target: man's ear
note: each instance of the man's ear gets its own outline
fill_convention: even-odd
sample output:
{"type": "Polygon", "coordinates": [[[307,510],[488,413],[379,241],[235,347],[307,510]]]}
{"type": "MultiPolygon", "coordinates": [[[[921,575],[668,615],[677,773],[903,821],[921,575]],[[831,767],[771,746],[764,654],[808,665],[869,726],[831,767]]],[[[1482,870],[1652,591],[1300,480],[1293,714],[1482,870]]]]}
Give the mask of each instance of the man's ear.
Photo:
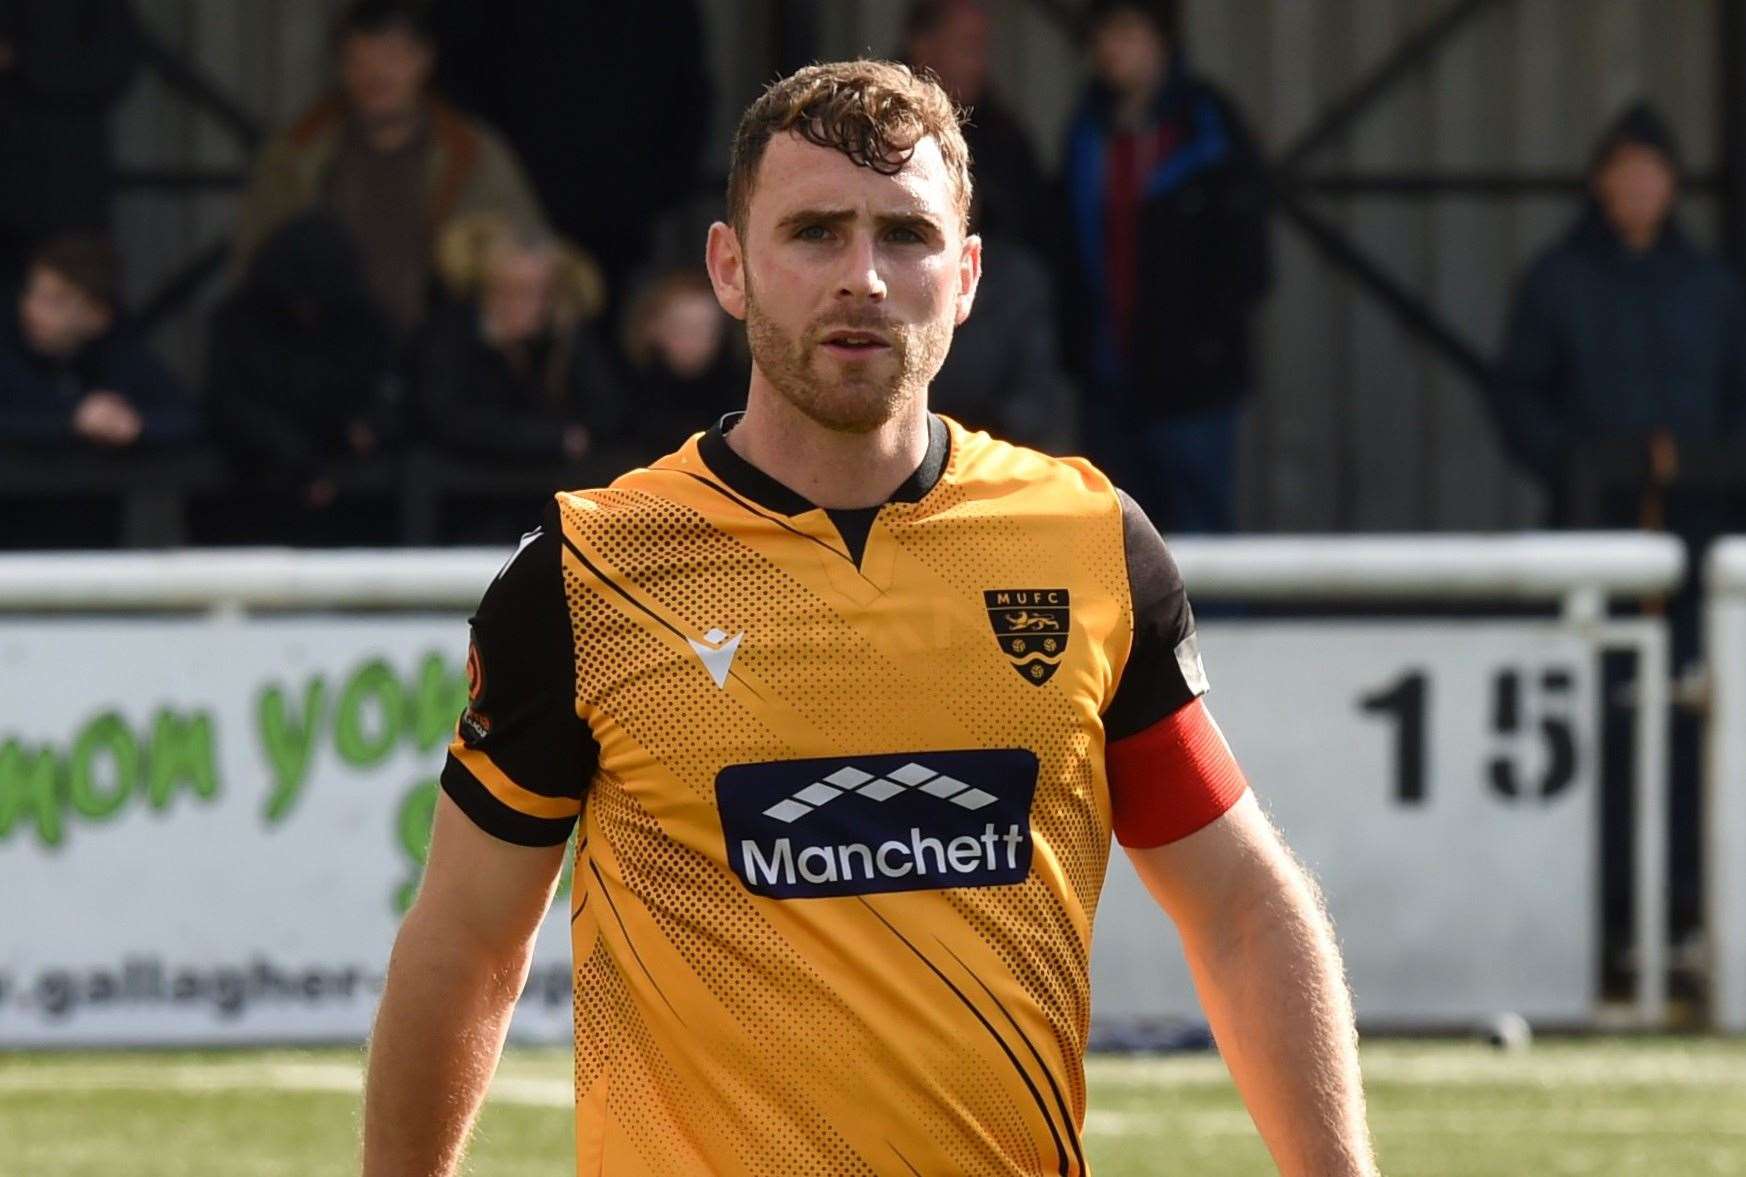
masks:
{"type": "Polygon", "coordinates": [[[982,243],[979,236],[971,235],[966,237],[961,248],[959,263],[959,286],[956,297],[955,325],[962,325],[970,315],[979,285],[982,269],[982,243]]]}
{"type": "Polygon", "coordinates": [[[719,304],[729,315],[742,320],[746,317],[746,286],[744,257],[737,233],[730,225],[717,221],[710,226],[706,250],[706,263],[712,285],[719,304]]]}

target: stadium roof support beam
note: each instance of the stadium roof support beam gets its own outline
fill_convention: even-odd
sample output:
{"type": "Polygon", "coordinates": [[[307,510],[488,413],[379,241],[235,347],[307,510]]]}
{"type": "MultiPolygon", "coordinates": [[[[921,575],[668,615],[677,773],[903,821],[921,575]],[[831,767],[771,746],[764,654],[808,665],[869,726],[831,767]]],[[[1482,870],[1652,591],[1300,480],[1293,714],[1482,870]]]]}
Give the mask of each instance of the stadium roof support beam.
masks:
{"type": "Polygon", "coordinates": [[[1276,166],[1287,173],[1296,173],[1308,158],[1341,136],[1368,110],[1437,54],[1457,33],[1486,9],[1499,4],[1503,0],[1457,0],[1446,11],[1405,42],[1318,118],[1279,158],[1276,166]]]}
{"type": "MultiPolygon", "coordinates": [[[[1272,165],[1271,180],[1276,210],[1300,230],[1329,262],[1348,273],[1384,307],[1404,328],[1442,354],[1454,369],[1483,390],[1489,385],[1490,366],[1481,353],[1425,301],[1401,283],[1344,232],[1309,208],[1304,195],[1319,188],[1318,181],[1301,174],[1303,165],[1317,152],[1339,138],[1366,112],[1435,57],[1468,24],[1502,0],[1457,0],[1401,45],[1324,112],[1272,165]]],[[[1411,177],[1408,184],[1395,177],[1398,188],[1411,188],[1414,195],[1433,195],[1445,190],[1439,177],[1411,177]]],[[[1340,183],[1335,179],[1321,181],[1321,185],[1340,183]]]]}

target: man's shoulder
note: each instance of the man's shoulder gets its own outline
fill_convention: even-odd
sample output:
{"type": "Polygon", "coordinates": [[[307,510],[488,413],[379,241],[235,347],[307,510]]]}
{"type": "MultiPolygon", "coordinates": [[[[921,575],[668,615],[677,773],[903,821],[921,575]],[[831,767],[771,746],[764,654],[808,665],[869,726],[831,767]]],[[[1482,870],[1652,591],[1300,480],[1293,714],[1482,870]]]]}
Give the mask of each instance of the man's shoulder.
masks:
{"type": "Polygon", "coordinates": [[[944,478],[960,498],[1006,499],[1052,513],[1105,515],[1117,509],[1113,481],[1088,459],[1076,456],[1057,456],[996,437],[984,431],[972,430],[947,418],[954,450],[944,478]]]}

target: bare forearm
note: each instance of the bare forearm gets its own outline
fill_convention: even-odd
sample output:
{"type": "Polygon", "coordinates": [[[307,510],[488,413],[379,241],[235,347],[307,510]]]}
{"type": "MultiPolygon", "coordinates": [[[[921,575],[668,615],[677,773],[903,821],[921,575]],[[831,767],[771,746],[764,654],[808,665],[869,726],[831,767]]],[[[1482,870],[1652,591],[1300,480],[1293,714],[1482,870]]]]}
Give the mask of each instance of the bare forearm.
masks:
{"type": "Polygon", "coordinates": [[[397,939],[370,1047],[364,1118],[364,1177],[446,1177],[458,1171],[464,1144],[498,1061],[516,997],[525,981],[532,946],[507,961],[457,942],[451,933],[433,927],[414,909],[397,939]]]}
{"type": "Polygon", "coordinates": [[[1220,1049],[1256,1123],[1284,1177],[1368,1177],[1376,1172],[1367,1128],[1351,1002],[1332,928],[1308,879],[1291,868],[1282,874],[1275,889],[1232,917],[1225,929],[1187,945],[1190,965],[1220,1049]]]}

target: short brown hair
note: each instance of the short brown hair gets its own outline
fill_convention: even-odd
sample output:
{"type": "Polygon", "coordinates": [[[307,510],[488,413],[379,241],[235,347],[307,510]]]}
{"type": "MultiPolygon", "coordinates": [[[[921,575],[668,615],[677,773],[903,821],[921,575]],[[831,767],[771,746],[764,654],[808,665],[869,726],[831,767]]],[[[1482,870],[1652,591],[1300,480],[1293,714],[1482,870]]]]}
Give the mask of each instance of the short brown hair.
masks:
{"type": "Polygon", "coordinates": [[[962,116],[932,74],[890,61],[857,60],[808,66],[770,85],[743,115],[735,135],[730,164],[727,194],[729,217],[737,233],[744,234],[757,172],[768,143],[779,132],[792,132],[817,145],[838,150],[855,163],[887,175],[896,174],[908,162],[920,140],[932,136],[937,142],[948,173],[960,219],[967,223],[972,194],[969,151],[961,129],[962,116]]]}
{"type": "Polygon", "coordinates": [[[29,267],[49,270],[110,311],[118,311],[122,300],[122,278],[120,257],[108,237],[100,233],[79,231],[60,234],[42,243],[30,254],[29,267]]]}

